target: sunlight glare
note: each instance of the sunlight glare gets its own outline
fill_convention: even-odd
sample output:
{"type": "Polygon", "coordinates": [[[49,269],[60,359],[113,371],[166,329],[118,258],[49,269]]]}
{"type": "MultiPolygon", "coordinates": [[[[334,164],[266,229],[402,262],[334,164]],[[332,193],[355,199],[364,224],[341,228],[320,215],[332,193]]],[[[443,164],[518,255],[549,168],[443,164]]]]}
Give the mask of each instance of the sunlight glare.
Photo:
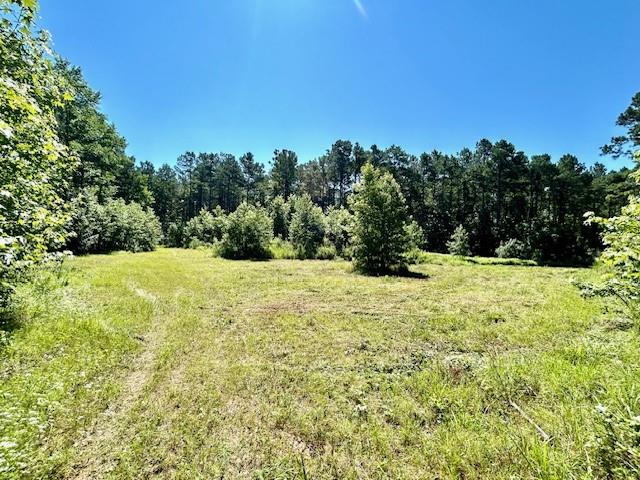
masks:
{"type": "Polygon", "coordinates": [[[363,5],[361,0],[353,0],[356,7],[360,14],[365,18],[367,18],[367,13],[363,5]]]}

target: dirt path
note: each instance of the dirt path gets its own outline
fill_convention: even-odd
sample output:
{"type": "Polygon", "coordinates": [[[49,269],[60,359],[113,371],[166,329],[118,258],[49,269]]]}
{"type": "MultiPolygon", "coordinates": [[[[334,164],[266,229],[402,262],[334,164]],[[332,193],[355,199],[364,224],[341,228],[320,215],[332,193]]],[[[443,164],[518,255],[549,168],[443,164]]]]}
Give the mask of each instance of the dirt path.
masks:
{"type": "Polygon", "coordinates": [[[106,411],[97,418],[93,426],[81,440],[75,446],[78,451],[80,460],[76,463],[67,478],[78,480],[91,480],[102,477],[114,467],[110,464],[109,451],[117,439],[118,427],[136,403],[152,374],[155,362],[156,353],[161,343],[164,331],[159,324],[157,313],[157,297],[131,283],[129,287],[131,291],[151,304],[154,309],[153,320],[148,332],[142,339],[144,346],[143,352],[134,360],[129,373],[123,380],[121,395],[106,411]]]}

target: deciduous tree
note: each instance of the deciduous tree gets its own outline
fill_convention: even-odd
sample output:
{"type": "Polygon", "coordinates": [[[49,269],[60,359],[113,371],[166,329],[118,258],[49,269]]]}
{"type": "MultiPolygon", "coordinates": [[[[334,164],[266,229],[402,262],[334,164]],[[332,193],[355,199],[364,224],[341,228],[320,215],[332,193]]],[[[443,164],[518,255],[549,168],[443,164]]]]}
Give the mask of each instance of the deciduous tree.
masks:
{"type": "Polygon", "coordinates": [[[404,199],[398,184],[389,172],[384,172],[367,163],[362,169],[360,182],[355,185],[353,195],[348,199],[354,214],[353,239],[355,267],[365,272],[376,273],[382,273],[405,268],[405,257],[409,244],[406,228],[409,220],[404,199]]]}

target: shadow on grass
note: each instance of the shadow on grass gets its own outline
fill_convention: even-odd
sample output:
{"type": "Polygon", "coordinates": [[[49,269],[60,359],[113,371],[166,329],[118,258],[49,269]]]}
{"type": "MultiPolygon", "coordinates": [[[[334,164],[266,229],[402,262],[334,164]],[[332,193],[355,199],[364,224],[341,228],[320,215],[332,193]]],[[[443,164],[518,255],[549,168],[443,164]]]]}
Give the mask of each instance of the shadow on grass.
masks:
{"type": "Polygon", "coordinates": [[[420,272],[414,271],[407,269],[408,270],[400,271],[389,274],[389,276],[393,276],[401,278],[407,278],[420,279],[425,280],[430,278],[431,277],[427,274],[420,272]]]}
{"type": "Polygon", "coordinates": [[[212,258],[217,258],[234,262],[240,262],[244,261],[261,263],[265,263],[275,259],[274,258],[256,257],[229,257],[219,256],[215,256],[212,258]]]}
{"type": "Polygon", "coordinates": [[[540,265],[534,261],[530,260],[526,260],[507,258],[506,259],[492,258],[488,260],[480,260],[475,257],[461,257],[462,260],[467,263],[479,265],[504,266],[516,266],[535,267],[540,265]]]}
{"type": "Polygon", "coordinates": [[[353,269],[353,273],[365,276],[376,277],[386,277],[409,278],[413,279],[426,280],[431,277],[429,275],[424,273],[410,270],[406,268],[401,269],[381,271],[370,271],[353,269]]]}

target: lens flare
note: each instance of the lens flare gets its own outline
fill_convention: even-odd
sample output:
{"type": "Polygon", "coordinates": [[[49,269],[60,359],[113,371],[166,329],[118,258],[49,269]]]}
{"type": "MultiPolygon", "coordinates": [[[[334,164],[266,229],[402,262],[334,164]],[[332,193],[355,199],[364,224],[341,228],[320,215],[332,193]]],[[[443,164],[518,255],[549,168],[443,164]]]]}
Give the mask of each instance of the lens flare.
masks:
{"type": "Polygon", "coordinates": [[[367,14],[366,10],[363,5],[361,1],[362,0],[353,0],[356,7],[360,14],[365,18],[367,18],[367,14]]]}

